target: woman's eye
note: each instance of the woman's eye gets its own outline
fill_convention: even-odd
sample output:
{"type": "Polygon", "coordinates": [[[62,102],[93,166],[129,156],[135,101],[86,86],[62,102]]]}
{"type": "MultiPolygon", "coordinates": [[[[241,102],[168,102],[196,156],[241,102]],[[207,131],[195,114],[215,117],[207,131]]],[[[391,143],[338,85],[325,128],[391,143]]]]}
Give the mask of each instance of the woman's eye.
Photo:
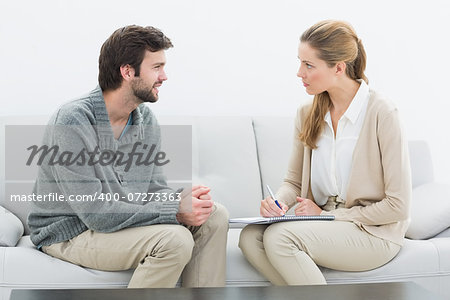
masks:
{"type": "Polygon", "coordinates": [[[307,69],[312,69],[313,66],[309,64],[306,64],[307,69]]]}

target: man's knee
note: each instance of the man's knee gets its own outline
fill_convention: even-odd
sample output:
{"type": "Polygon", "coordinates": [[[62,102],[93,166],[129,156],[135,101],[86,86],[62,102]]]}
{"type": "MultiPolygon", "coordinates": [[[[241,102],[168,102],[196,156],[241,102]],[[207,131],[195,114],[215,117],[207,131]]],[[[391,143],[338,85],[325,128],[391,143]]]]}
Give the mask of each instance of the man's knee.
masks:
{"type": "Polygon", "coordinates": [[[194,245],[194,241],[191,232],[183,226],[177,225],[171,225],[166,228],[161,234],[161,238],[159,239],[158,244],[152,247],[152,254],[157,256],[160,254],[165,254],[170,253],[186,263],[191,259],[192,252],[194,245]]]}
{"type": "Polygon", "coordinates": [[[209,227],[212,229],[218,230],[222,229],[223,230],[228,231],[229,219],[229,213],[227,209],[222,205],[218,203],[216,203],[215,202],[213,211],[210,216],[207,222],[209,227]]]}

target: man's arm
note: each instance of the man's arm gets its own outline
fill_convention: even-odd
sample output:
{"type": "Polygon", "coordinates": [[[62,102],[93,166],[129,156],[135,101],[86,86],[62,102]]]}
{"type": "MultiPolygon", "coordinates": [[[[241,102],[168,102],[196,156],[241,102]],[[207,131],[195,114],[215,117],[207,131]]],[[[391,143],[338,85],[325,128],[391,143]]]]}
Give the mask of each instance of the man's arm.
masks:
{"type": "MultiPolygon", "coordinates": [[[[55,184],[64,195],[66,199],[68,213],[75,213],[88,228],[101,232],[113,232],[128,227],[139,226],[162,223],[178,223],[176,216],[179,206],[179,201],[149,202],[145,205],[138,205],[127,202],[127,195],[117,182],[117,178],[102,178],[102,170],[100,165],[90,166],[86,159],[83,164],[51,164],[47,159],[47,165],[43,167],[53,174],[50,178],[54,182],[41,182],[41,186],[55,184]],[[91,200],[87,201],[68,201],[75,194],[91,200]],[[114,200],[107,201],[102,195],[109,194],[119,197],[118,201],[114,200]]],[[[57,126],[51,136],[51,143],[59,146],[60,154],[68,151],[76,155],[85,149],[92,149],[96,143],[95,132],[87,126],[57,126]]],[[[55,188],[49,187],[49,191],[55,188]]]]}

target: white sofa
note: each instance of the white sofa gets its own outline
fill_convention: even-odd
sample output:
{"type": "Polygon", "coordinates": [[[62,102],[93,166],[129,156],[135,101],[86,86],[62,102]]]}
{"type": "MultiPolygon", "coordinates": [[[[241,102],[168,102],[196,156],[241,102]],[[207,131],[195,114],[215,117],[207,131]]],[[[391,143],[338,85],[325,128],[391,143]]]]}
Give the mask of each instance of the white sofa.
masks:
{"type": "MultiPolygon", "coordinates": [[[[161,124],[191,124],[193,135],[193,181],[211,186],[213,198],[227,207],[231,217],[258,216],[260,199],[267,195],[263,187],[268,183],[274,190],[280,185],[286,169],[292,141],[293,119],[285,117],[173,117],[164,116],[159,118],[161,124]]],[[[398,256],[387,264],[377,269],[365,272],[344,272],[327,269],[322,269],[329,284],[395,281],[413,281],[435,293],[450,297],[450,217],[450,186],[434,183],[432,162],[427,144],[419,141],[411,141],[410,147],[413,187],[412,219],[408,235],[411,239],[405,239],[405,244],[398,256]]],[[[2,234],[20,237],[18,244],[0,248],[0,292],[4,299],[8,299],[11,289],[36,288],[115,288],[126,287],[133,271],[106,272],[83,268],[51,257],[37,250],[30,241],[26,224],[28,209],[26,205],[14,206],[5,199],[4,148],[4,124],[45,124],[48,118],[44,116],[30,116],[26,117],[0,117],[0,205],[11,210],[13,214],[0,212],[0,224],[14,224],[14,214],[22,221],[25,229],[24,235],[18,230],[15,234],[12,230],[2,234]]],[[[229,230],[227,261],[227,286],[240,286],[267,285],[270,283],[248,264],[237,245],[240,231],[240,227],[234,227],[229,230]]],[[[0,242],[2,237],[0,226],[0,242]]],[[[17,224],[10,227],[17,228],[17,224]]]]}

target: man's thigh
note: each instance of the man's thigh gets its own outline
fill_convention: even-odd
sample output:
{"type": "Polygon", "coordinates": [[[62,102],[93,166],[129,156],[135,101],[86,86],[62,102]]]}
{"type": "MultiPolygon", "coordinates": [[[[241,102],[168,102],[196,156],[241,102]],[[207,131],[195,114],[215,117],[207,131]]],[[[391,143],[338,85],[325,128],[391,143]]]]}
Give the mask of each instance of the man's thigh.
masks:
{"type": "Polygon", "coordinates": [[[42,247],[44,252],[54,257],[85,267],[107,271],[116,271],[136,268],[141,261],[148,255],[156,254],[164,247],[175,248],[184,243],[188,245],[193,243],[190,231],[181,225],[171,224],[158,224],[156,225],[128,228],[112,233],[101,233],[88,230],[75,237],[68,241],[47,246],[42,247]],[[170,243],[177,243],[171,247],[170,243]]]}

